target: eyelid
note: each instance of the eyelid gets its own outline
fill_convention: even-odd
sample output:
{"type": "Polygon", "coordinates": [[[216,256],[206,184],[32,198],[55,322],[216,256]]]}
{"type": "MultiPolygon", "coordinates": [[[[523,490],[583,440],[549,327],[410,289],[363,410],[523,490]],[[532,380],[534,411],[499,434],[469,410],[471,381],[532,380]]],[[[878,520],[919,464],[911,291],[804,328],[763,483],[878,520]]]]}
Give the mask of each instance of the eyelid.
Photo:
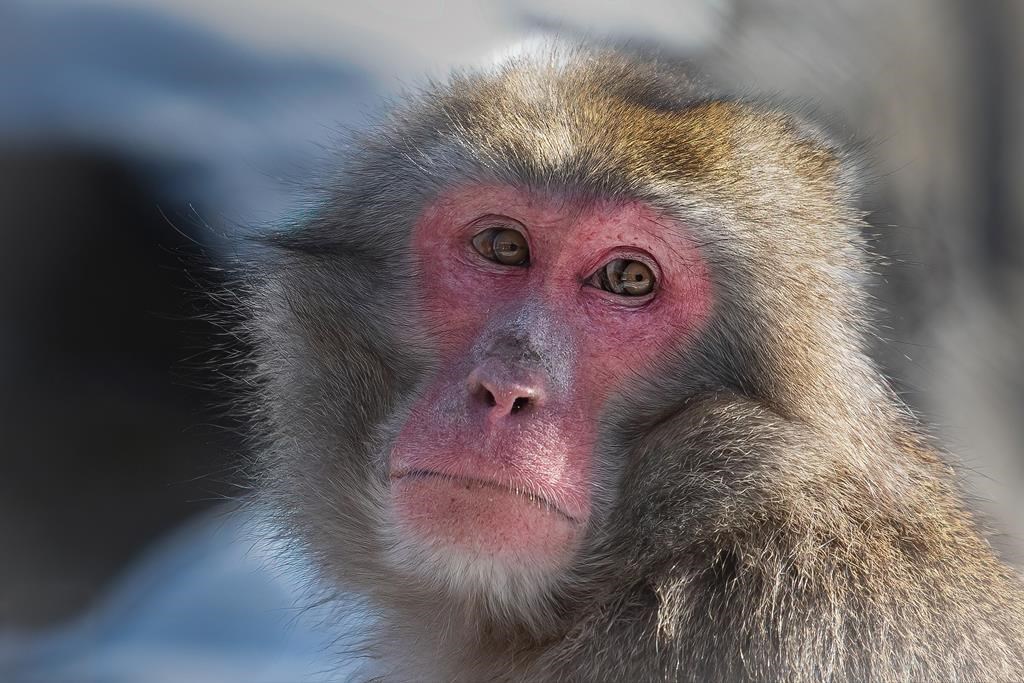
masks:
{"type": "Polygon", "coordinates": [[[520,222],[510,217],[494,214],[496,215],[487,215],[473,220],[458,231],[462,240],[470,242],[482,233],[495,229],[512,229],[521,233],[526,240],[528,248],[532,251],[532,242],[528,229],[520,222]]]}
{"type": "Polygon", "coordinates": [[[647,252],[632,247],[614,247],[602,253],[600,257],[591,261],[585,270],[582,278],[584,282],[588,281],[610,262],[619,259],[637,261],[649,267],[654,275],[656,288],[660,286],[664,279],[663,271],[659,266],[657,261],[647,252]]]}
{"type": "Polygon", "coordinates": [[[498,214],[487,214],[471,221],[463,228],[462,232],[467,233],[474,236],[489,229],[498,228],[507,228],[517,230],[528,238],[529,234],[525,226],[519,221],[510,217],[498,214]]]}

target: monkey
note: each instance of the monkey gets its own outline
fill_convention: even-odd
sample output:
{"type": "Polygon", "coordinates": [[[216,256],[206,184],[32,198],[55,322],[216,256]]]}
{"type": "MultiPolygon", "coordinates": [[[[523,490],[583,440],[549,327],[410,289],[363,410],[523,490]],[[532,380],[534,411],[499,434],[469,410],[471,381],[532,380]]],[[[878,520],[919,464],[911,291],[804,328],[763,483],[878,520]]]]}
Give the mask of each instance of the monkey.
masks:
{"type": "Polygon", "coordinates": [[[797,111],[720,93],[673,60],[600,45],[555,43],[429,84],[398,103],[349,146],[315,211],[261,237],[241,268],[242,332],[252,343],[245,400],[254,424],[256,486],[286,536],[309,556],[326,582],[362,595],[377,618],[365,642],[366,679],[405,681],[792,681],[1024,681],[1024,592],[1018,573],[996,556],[962,497],[948,459],[869,357],[874,306],[867,289],[876,266],[858,204],[861,167],[855,153],[797,111]]]}

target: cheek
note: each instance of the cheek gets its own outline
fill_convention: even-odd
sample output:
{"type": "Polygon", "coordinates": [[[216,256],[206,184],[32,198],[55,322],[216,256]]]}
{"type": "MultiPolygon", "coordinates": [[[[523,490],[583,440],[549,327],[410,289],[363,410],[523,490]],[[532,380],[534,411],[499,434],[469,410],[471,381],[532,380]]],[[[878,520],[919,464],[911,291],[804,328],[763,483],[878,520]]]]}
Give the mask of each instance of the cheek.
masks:
{"type": "Polygon", "coordinates": [[[487,275],[464,265],[453,255],[449,253],[423,260],[420,277],[420,292],[424,321],[443,360],[465,354],[492,318],[515,303],[523,295],[515,283],[507,281],[515,277],[487,275]]]}
{"type": "Polygon", "coordinates": [[[649,304],[636,310],[625,310],[620,306],[609,306],[607,301],[599,299],[592,294],[580,295],[587,300],[577,304],[572,319],[573,334],[579,339],[579,365],[577,369],[577,382],[586,395],[594,397],[602,405],[610,396],[630,392],[641,378],[645,377],[666,357],[687,348],[698,330],[702,328],[710,314],[711,300],[706,280],[698,275],[672,290],[664,291],[649,304]]]}

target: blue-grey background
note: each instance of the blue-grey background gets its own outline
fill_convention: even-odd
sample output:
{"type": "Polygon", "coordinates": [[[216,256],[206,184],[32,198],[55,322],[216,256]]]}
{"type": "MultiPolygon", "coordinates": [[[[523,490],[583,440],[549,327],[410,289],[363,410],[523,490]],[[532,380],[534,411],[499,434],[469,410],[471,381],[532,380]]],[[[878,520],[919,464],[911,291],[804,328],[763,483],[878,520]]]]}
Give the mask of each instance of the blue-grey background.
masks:
{"type": "Polygon", "coordinates": [[[159,537],[242,490],[235,469],[245,448],[220,406],[227,397],[209,364],[210,349],[226,343],[195,292],[210,283],[193,273],[192,256],[230,257],[232,235],[269,226],[303,209],[303,183],[330,159],[329,151],[399,91],[465,62],[481,61],[537,34],[624,39],[693,59],[696,69],[734,92],[761,93],[814,108],[843,138],[862,143],[867,160],[865,202],[884,261],[874,293],[884,308],[877,355],[906,399],[950,446],[972,502],[991,521],[995,546],[1018,566],[1024,558],[1024,362],[1020,349],[1024,331],[1024,45],[1024,4],[1015,0],[683,0],[608,2],[517,0],[430,3],[230,0],[0,0],[0,549],[0,634],[44,633],[103,606],[159,537]]]}

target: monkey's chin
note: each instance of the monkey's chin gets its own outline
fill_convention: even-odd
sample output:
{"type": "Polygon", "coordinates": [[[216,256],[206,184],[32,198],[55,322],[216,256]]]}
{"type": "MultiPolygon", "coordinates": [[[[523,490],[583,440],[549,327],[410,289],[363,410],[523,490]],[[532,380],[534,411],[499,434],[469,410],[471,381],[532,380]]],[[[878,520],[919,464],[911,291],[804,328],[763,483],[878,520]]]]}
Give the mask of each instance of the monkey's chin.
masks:
{"type": "Polygon", "coordinates": [[[398,529],[403,541],[430,554],[435,550],[454,555],[457,562],[499,563],[509,570],[521,565],[530,570],[555,570],[565,565],[577,546],[581,523],[542,499],[483,481],[434,475],[410,475],[392,481],[391,494],[398,529]]]}

